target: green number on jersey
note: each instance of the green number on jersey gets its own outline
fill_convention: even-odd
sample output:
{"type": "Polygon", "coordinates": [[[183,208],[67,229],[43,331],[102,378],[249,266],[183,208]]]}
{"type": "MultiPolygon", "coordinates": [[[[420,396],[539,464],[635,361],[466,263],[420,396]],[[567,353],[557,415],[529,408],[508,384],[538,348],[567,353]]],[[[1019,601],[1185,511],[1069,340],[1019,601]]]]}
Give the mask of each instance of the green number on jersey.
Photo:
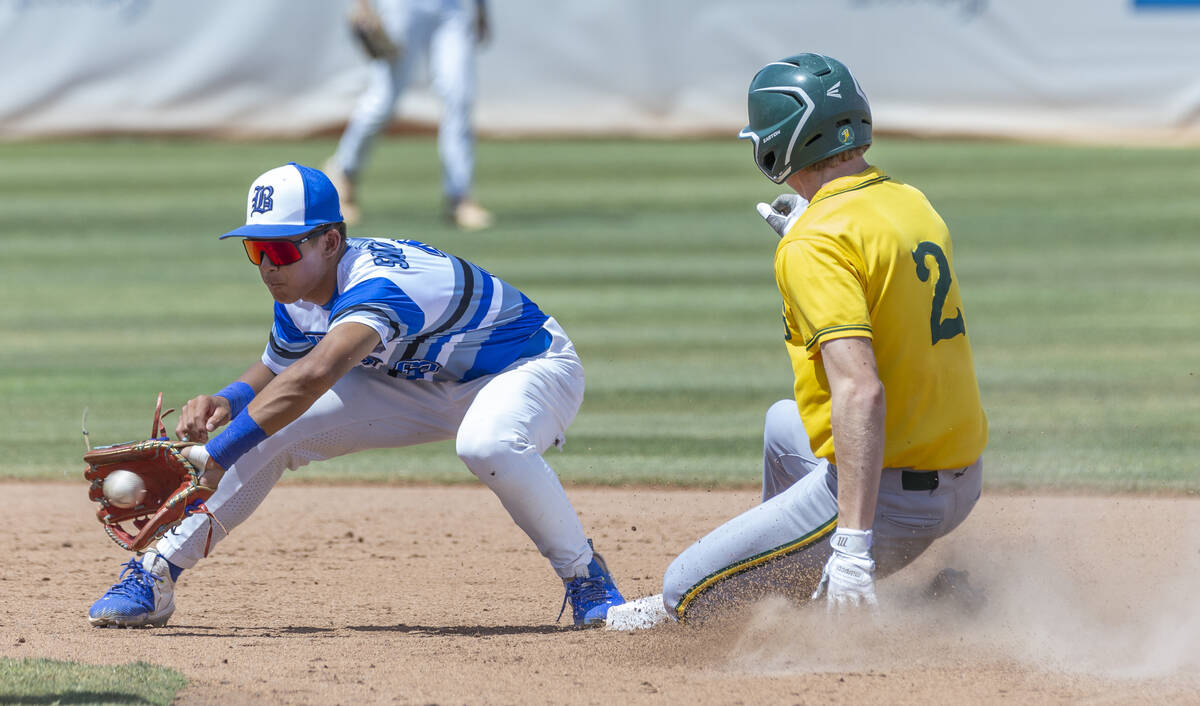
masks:
{"type": "Polygon", "coordinates": [[[965,335],[965,326],[961,310],[957,310],[955,318],[941,319],[943,307],[951,285],[950,266],[943,250],[934,242],[922,241],[914,250],[912,255],[916,265],[916,273],[921,282],[928,282],[931,273],[925,262],[926,257],[931,256],[935,259],[938,269],[938,275],[935,283],[931,314],[930,313],[931,345],[935,345],[941,340],[948,340],[958,335],[965,335]]]}

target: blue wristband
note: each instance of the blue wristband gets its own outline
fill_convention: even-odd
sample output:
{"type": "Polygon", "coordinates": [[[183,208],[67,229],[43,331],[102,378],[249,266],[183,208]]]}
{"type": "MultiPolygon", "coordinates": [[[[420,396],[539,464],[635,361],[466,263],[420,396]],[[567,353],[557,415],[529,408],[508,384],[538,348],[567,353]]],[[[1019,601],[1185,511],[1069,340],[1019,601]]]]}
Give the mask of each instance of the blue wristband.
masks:
{"type": "Polygon", "coordinates": [[[222,432],[208,442],[205,446],[211,457],[223,468],[227,470],[243,455],[267,438],[267,434],[250,415],[247,411],[243,410],[222,432]]]}
{"type": "Polygon", "coordinates": [[[230,404],[230,419],[235,418],[245,409],[255,396],[254,390],[248,383],[241,381],[235,381],[213,395],[226,399],[230,404]]]}

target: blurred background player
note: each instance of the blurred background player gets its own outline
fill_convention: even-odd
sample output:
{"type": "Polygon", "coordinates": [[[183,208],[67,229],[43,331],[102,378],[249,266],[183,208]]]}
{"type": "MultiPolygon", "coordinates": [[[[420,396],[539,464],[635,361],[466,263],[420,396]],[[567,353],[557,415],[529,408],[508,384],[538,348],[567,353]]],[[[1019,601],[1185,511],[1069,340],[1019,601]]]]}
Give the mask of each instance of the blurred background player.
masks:
{"type": "Polygon", "coordinates": [[[275,301],[273,326],[262,358],[218,394],[196,396],[184,406],[175,432],[181,439],[208,443],[189,447],[187,454],[206,472],[203,483],[218,488],[206,504],[213,515],[191,515],[142,556],[127,561],[120,580],[89,609],[89,620],[96,626],[164,625],[174,612],[174,581],[252,514],[287,469],[365,449],[396,447],[456,438],[458,457],[487,485],[560,576],[577,625],[602,623],[609,607],[624,602],[604,562],[594,551],[558,478],[541,455],[551,446],[561,446],[581,403],[585,386],[584,371],[573,345],[558,323],[517,289],[475,265],[418,241],[347,237],[336,191],[323,172],[292,163],[263,173],[250,187],[245,225],[221,237],[243,237],[245,250],[275,301]],[[208,433],[229,424],[211,440],[208,433]]]}
{"type": "Polygon", "coordinates": [[[351,115],[334,155],[323,166],[339,192],[346,223],[355,224],[361,215],[356,190],[372,142],[390,121],[401,95],[413,79],[414,70],[422,59],[427,63],[434,89],[442,101],[442,111],[438,129],[438,145],[447,218],[461,230],[479,230],[491,226],[494,217],[471,197],[475,160],[472,112],[476,88],[476,48],[491,37],[485,0],[356,0],[356,16],[376,19],[391,47],[367,50],[376,56],[369,65],[368,84],[351,115]]]}
{"type": "Polygon", "coordinates": [[[755,163],[774,183],[786,183],[796,192],[757,209],[781,238],[775,256],[776,283],[783,298],[784,338],[795,376],[795,399],[777,402],[766,414],[764,437],[763,503],[712,531],[675,558],[664,577],[664,604],[670,615],[678,620],[776,591],[814,600],[824,595],[831,610],[877,605],[874,579],[900,569],[964,520],[979,498],[987,423],[980,399],[947,227],[920,191],[893,179],[864,160],[872,131],[869,103],[845,65],[822,55],[803,54],[766,65],[753,79],[748,94],[749,124],[738,136],[753,141],[755,163]]]}

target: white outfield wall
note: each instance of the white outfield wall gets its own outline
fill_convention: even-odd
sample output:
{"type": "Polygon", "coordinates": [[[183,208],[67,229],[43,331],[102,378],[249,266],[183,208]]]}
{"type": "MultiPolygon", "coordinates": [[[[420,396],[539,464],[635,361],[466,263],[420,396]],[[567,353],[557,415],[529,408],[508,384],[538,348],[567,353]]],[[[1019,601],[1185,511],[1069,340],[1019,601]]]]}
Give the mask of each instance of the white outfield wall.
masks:
{"type": "MultiPolygon", "coordinates": [[[[801,51],[828,53],[849,64],[872,101],[877,129],[939,135],[994,135],[1036,139],[1200,144],[1200,0],[543,0],[489,0],[495,39],[480,55],[480,92],[475,120],[483,134],[609,134],[676,135],[736,131],[745,123],[745,88],[762,64],[801,51]]],[[[365,79],[365,64],[345,26],[346,0],[0,0],[0,140],[97,133],[202,134],[225,136],[298,136],[342,125],[365,79]]],[[[401,100],[404,119],[430,123],[437,115],[437,103],[423,84],[401,100]]]]}

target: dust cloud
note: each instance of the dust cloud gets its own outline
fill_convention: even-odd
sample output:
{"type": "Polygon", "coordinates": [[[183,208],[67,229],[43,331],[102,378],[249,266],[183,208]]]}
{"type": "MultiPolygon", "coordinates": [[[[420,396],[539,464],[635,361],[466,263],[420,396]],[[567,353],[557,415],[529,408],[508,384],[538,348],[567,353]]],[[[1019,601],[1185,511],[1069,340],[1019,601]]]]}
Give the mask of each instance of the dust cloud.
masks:
{"type": "Polygon", "coordinates": [[[882,671],[918,667],[968,667],[975,662],[1010,662],[1033,670],[1119,679],[1156,679],[1197,674],[1200,662],[1200,504],[1170,504],[1152,499],[1043,499],[1014,497],[1000,501],[1010,506],[976,524],[969,523],[939,543],[907,569],[877,584],[882,609],[878,615],[827,616],[824,604],[801,605],[778,598],[764,599],[745,611],[730,645],[727,669],[757,674],[882,671]],[[982,607],[974,607],[959,594],[929,596],[930,580],[945,567],[968,571],[970,587],[987,597],[982,607]],[[1178,512],[1177,518],[1156,518],[1157,532],[1106,521],[1106,504],[1122,505],[1120,517],[1178,512]],[[1162,519],[1179,532],[1163,535],[1162,519]]]}

